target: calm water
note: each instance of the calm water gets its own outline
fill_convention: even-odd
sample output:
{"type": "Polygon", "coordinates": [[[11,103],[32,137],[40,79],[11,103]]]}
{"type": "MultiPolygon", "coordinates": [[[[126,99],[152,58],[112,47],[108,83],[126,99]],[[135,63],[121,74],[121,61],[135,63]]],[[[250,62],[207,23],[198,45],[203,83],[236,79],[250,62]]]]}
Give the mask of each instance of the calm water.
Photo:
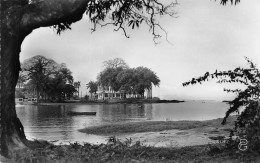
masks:
{"type": "Polygon", "coordinates": [[[159,104],[145,104],[141,105],[133,104],[118,104],[90,105],[82,104],[50,105],[22,105],[16,107],[18,117],[20,118],[24,127],[27,138],[32,139],[42,139],[50,141],[55,141],[64,143],[77,141],[81,142],[100,143],[104,143],[107,138],[105,137],[81,133],[76,130],[92,126],[97,126],[107,124],[113,124],[132,121],[158,121],[197,120],[205,120],[223,117],[228,106],[227,104],[218,102],[183,102],[185,103],[159,104]],[[84,115],[74,116],[67,115],[67,111],[76,111],[80,112],[89,111],[93,111],[97,112],[97,116],[88,116],[84,115]]]}

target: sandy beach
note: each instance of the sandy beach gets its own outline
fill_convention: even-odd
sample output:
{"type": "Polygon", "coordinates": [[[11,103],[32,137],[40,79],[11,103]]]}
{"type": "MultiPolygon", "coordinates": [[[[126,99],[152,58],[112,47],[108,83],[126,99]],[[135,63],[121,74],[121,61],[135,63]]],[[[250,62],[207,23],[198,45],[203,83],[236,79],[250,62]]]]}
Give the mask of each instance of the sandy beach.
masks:
{"type": "Polygon", "coordinates": [[[234,123],[235,117],[231,117],[226,125],[221,125],[221,118],[212,120],[202,121],[174,121],[158,122],[154,121],[142,122],[136,122],[121,124],[110,126],[109,125],[86,128],[78,131],[90,134],[107,136],[107,138],[111,137],[115,137],[121,141],[130,141],[134,144],[139,141],[141,145],[147,146],[160,147],[169,147],[169,148],[190,146],[210,144],[218,143],[223,139],[229,137],[229,131],[233,128],[232,124],[234,123]]]}

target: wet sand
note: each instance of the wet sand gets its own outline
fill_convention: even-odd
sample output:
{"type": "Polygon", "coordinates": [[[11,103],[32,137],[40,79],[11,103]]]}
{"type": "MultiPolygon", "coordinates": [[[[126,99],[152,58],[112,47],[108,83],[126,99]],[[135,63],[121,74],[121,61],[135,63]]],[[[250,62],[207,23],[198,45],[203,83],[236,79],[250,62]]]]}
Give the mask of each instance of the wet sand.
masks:
{"type": "Polygon", "coordinates": [[[132,143],[136,143],[138,141],[143,145],[147,146],[160,147],[179,147],[190,146],[199,145],[210,144],[219,143],[219,140],[212,140],[212,137],[217,139],[219,137],[224,137],[229,135],[229,132],[225,130],[225,128],[206,127],[204,128],[199,128],[184,130],[169,130],[157,132],[148,132],[140,133],[115,135],[116,137],[117,138],[123,141],[131,138],[132,143]]]}
{"type": "Polygon", "coordinates": [[[122,124],[92,127],[93,128],[86,128],[78,131],[80,131],[87,134],[91,134],[95,135],[102,136],[107,139],[113,136],[122,141],[132,140],[131,141],[133,145],[137,142],[145,146],[162,147],[179,147],[201,145],[218,143],[229,136],[230,131],[234,125],[235,117],[228,118],[227,125],[221,125],[222,119],[218,119],[203,121],[181,121],[159,122],[154,121],[152,122],[146,122],[128,123],[122,124]]]}

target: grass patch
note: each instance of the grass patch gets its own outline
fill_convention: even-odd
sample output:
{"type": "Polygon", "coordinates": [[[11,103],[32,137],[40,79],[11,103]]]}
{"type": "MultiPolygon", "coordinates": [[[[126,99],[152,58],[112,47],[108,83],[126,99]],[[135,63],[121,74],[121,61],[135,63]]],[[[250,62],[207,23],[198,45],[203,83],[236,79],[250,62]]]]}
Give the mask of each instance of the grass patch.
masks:
{"type": "MultiPolygon", "coordinates": [[[[91,127],[78,130],[81,132],[89,134],[102,135],[109,135],[128,134],[133,133],[152,132],[156,132],[175,129],[182,130],[193,129],[193,128],[214,127],[222,127],[221,122],[222,122],[222,118],[217,119],[204,121],[152,121],[136,122],[132,122],[117,124],[110,125],[96,126],[91,127]]],[[[230,117],[227,122],[226,126],[233,126],[235,118],[236,117],[230,117]]]]}
{"type": "Polygon", "coordinates": [[[33,149],[35,150],[20,151],[15,155],[14,160],[16,162],[69,162],[73,163],[90,162],[118,162],[122,163],[135,162],[179,162],[255,162],[260,161],[258,154],[252,153],[247,153],[243,152],[226,150],[223,146],[219,145],[214,146],[210,145],[197,146],[178,148],[167,148],[145,147],[137,143],[132,145],[130,141],[121,142],[117,140],[106,144],[96,145],[86,144],[82,145],[75,143],[68,145],[55,145],[46,143],[44,147],[33,149]]]}

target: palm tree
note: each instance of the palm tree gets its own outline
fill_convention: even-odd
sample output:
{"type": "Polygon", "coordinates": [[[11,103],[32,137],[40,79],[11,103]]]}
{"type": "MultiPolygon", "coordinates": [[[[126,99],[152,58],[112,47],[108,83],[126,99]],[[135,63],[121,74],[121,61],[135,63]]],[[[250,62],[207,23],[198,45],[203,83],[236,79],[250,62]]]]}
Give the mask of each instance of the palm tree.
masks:
{"type": "Polygon", "coordinates": [[[80,81],[76,82],[74,82],[74,87],[77,89],[78,95],[79,98],[79,89],[81,85],[80,86],[80,81]]]}
{"type": "Polygon", "coordinates": [[[96,94],[98,85],[97,82],[91,81],[90,82],[86,84],[86,85],[89,90],[90,95],[91,93],[91,100],[93,97],[93,93],[96,94]]]}

